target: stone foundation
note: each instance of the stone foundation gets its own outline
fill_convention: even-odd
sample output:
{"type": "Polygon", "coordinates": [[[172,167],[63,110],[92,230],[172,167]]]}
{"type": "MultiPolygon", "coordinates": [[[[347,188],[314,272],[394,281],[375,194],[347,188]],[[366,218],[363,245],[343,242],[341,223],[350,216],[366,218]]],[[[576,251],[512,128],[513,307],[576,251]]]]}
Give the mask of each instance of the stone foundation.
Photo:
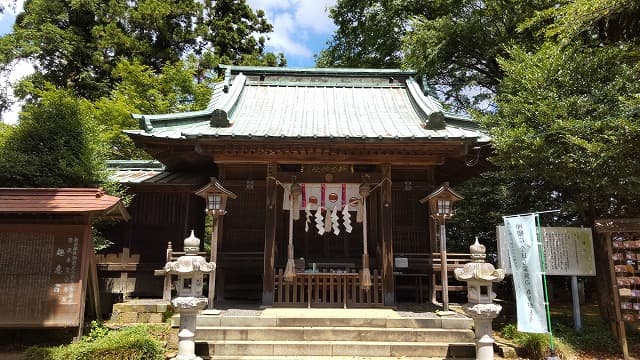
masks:
{"type": "Polygon", "coordinates": [[[161,300],[150,299],[152,300],[143,299],[145,300],[132,300],[122,303],[114,304],[110,321],[116,323],[122,324],[143,323],[163,323],[166,315],[172,315],[169,313],[174,311],[171,305],[161,300]]]}

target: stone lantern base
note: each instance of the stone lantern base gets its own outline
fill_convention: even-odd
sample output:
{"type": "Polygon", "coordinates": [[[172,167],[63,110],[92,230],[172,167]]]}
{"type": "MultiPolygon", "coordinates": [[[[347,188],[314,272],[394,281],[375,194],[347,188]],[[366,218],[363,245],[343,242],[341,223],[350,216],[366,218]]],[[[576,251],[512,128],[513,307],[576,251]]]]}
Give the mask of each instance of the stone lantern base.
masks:
{"type": "Polygon", "coordinates": [[[170,301],[180,315],[180,329],[178,335],[179,339],[178,348],[178,355],[171,360],[202,360],[201,358],[195,355],[195,340],[196,322],[197,316],[200,310],[206,307],[208,299],[204,297],[178,297],[170,301]]]}
{"type": "Polygon", "coordinates": [[[500,312],[502,308],[501,306],[493,303],[485,304],[476,304],[466,303],[462,308],[464,312],[474,320],[476,349],[476,359],[481,360],[490,360],[494,358],[494,353],[493,348],[494,340],[492,336],[492,321],[500,312]]]}

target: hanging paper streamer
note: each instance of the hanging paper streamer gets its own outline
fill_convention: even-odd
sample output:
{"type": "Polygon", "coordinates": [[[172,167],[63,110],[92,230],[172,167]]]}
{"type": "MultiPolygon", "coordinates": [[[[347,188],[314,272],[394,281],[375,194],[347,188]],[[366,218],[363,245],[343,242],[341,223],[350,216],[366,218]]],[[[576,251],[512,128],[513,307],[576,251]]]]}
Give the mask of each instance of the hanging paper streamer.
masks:
{"type": "Polygon", "coordinates": [[[351,233],[353,229],[351,225],[350,214],[348,210],[349,210],[349,205],[345,204],[342,211],[343,225],[347,233],[351,233]]]}
{"type": "Polygon", "coordinates": [[[339,223],[338,220],[339,220],[338,213],[338,206],[334,206],[331,216],[333,233],[336,235],[339,235],[340,233],[339,223]]]}
{"type": "Polygon", "coordinates": [[[342,214],[343,225],[347,233],[351,233],[352,230],[349,211],[348,205],[347,194],[347,186],[346,184],[342,184],[341,198],[342,214]]]}
{"type": "Polygon", "coordinates": [[[321,212],[321,207],[317,207],[317,209],[315,215],[316,228],[318,229],[318,234],[322,236],[325,232],[324,223],[324,219],[321,212]]]}

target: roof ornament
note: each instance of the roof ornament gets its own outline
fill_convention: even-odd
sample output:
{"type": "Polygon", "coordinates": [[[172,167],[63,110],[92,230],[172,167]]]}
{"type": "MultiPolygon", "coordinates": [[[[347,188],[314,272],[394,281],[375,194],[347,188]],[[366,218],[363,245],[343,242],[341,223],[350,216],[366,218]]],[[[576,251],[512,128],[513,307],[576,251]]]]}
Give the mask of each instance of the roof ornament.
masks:
{"type": "Polygon", "coordinates": [[[437,130],[444,129],[446,125],[444,113],[441,111],[434,111],[428,115],[427,121],[425,125],[425,128],[431,130],[437,130]]]}
{"type": "Polygon", "coordinates": [[[227,112],[221,109],[214,109],[210,117],[210,126],[214,128],[225,128],[230,126],[230,125],[227,112]]]}
{"type": "Polygon", "coordinates": [[[139,119],[139,128],[140,128],[146,131],[144,132],[149,132],[153,131],[153,127],[151,121],[151,120],[144,116],[141,116],[139,119]]]}
{"type": "Polygon", "coordinates": [[[478,164],[480,156],[480,152],[481,148],[480,146],[476,146],[471,149],[474,150],[474,154],[467,154],[466,157],[465,161],[465,165],[469,167],[472,167],[478,164]]]}

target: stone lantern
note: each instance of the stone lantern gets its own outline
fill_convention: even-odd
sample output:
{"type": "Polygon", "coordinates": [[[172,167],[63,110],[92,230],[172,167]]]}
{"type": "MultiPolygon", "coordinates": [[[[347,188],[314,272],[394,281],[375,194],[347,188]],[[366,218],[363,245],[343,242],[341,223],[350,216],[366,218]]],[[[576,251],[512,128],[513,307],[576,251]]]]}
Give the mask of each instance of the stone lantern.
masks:
{"type": "Polygon", "coordinates": [[[204,257],[197,255],[200,245],[200,239],[197,238],[192,231],[190,236],[184,240],[184,247],[185,255],[180,257],[176,261],[168,262],[165,266],[165,271],[170,275],[175,275],[179,279],[175,282],[175,286],[177,293],[177,297],[171,300],[171,304],[180,313],[180,330],[178,334],[179,340],[178,349],[178,353],[174,360],[202,360],[195,355],[195,340],[196,320],[198,312],[207,306],[208,300],[203,294],[204,274],[211,275],[215,268],[216,264],[212,262],[207,262],[204,257]]]}
{"type": "Polygon", "coordinates": [[[454,275],[457,280],[467,282],[468,295],[468,302],[462,308],[464,312],[474,320],[476,351],[476,359],[483,360],[494,359],[493,346],[494,341],[492,337],[492,320],[498,315],[502,308],[501,306],[493,303],[495,295],[492,289],[492,284],[504,280],[505,272],[501,269],[495,269],[492,264],[485,262],[486,254],[486,249],[484,245],[480,245],[476,236],[476,242],[470,246],[471,259],[470,263],[465,264],[463,268],[454,269],[454,275]]]}

